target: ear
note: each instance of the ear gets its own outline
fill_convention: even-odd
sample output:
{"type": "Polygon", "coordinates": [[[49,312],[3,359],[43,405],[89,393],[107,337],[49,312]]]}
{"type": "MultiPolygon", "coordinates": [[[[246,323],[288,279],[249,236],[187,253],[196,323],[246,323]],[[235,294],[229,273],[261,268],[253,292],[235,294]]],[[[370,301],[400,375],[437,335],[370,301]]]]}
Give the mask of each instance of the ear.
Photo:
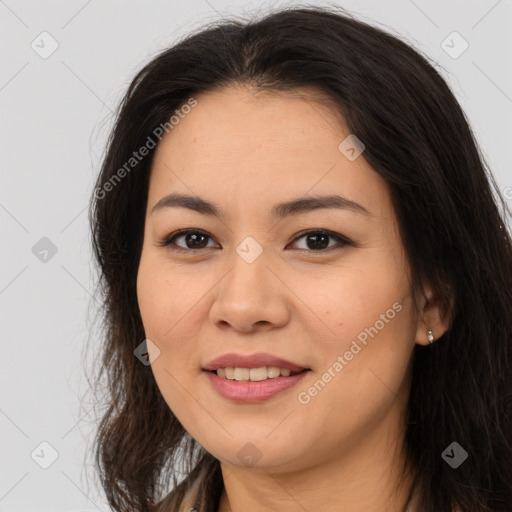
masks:
{"type": "Polygon", "coordinates": [[[428,330],[432,331],[434,338],[434,343],[448,330],[451,324],[453,308],[453,295],[450,301],[448,311],[445,311],[437,297],[436,297],[430,284],[426,283],[423,287],[423,294],[419,302],[419,311],[417,323],[417,328],[415,342],[421,345],[430,345],[427,333],[428,330]]]}

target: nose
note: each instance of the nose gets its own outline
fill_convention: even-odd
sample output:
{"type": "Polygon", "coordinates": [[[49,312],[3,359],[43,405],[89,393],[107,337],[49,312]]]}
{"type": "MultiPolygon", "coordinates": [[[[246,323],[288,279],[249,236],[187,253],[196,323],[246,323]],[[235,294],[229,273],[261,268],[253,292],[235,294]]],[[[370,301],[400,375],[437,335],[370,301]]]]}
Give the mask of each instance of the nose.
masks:
{"type": "Polygon", "coordinates": [[[230,327],[240,332],[247,333],[259,330],[264,331],[282,327],[289,322],[291,308],[290,291],[280,278],[278,270],[267,264],[268,262],[263,253],[254,262],[248,263],[234,251],[231,269],[214,289],[217,292],[210,311],[210,319],[214,324],[223,329],[230,327]]]}

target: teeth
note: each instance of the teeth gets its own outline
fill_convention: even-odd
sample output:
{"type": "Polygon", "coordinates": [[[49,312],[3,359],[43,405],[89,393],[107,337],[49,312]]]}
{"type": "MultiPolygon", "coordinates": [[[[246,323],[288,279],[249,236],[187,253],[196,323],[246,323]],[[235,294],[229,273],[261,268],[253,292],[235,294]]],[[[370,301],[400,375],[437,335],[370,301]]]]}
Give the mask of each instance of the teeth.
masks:
{"type": "Polygon", "coordinates": [[[241,380],[249,380],[250,376],[250,370],[247,368],[240,368],[236,367],[238,368],[234,368],[234,380],[240,381],[241,380]]]}
{"type": "MultiPolygon", "coordinates": [[[[268,378],[275,378],[280,376],[281,374],[281,369],[277,367],[267,367],[267,374],[268,378]]],[[[284,372],[286,372],[286,369],[283,369],[284,372]]]]}
{"type": "Polygon", "coordinates": [[[262,381],[268,379],[276,378],[280,376],[288,377],[292,373],[289,369],[276,367],[245,368],[237,367],[236,368],[230,367],[222,368],[217,369],[217,375],[230,380],[245,381],[262,381]]]}

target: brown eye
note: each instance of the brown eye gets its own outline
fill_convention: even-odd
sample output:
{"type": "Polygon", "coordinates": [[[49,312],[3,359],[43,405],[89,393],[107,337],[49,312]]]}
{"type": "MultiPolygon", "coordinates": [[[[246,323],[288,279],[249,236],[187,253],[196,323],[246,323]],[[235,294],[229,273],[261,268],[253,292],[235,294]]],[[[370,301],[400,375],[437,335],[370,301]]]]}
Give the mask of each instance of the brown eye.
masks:
{"type": "Polygon", "coordinates": [[[181,230],[165,238],[159,245],[162,246],[167,246],[172,249],[188,251],[192,251],[198,249],[203,249],[207,248],[207,242],[210,237],[207,233],[200,230],[181,230]],[[174,243],[179,239],[182,239],[185,246],[174,243]]]}
{"type": "Polygon", "coordinates": [[[350,245],[351,242],[338,234],[323,230],[311,230],[294,239],[294,243],[295,241],[305,238],[307,247],[300,249],[317,252],[336,247],[350,245]],[[333,239],[337,241],[337,244],[329,247],[329,239],[333,239]]]}
{"type": "MultiPolygon", "coordinates": [[[[175,232],[168,236],[157,245],[169,248],[170,250],[194,252],[195,251],[212,248],[212,246],[208,246],[208,239],[212,239],[208,233],[201,230],[186,229],[175,232]],[[180,239],[183,239],[180,245],[175,242],[180,239]]],[[[294,243],[301,239],[306,239],[306,247],[298,249],[312,252],[321,252],[350,245],[353,245],[349,240],[336,233],[324,230],[309,230],[294,239],[294,243]],[[335,240],[335,244],[329,246],[330,240],[335,240]]]]}

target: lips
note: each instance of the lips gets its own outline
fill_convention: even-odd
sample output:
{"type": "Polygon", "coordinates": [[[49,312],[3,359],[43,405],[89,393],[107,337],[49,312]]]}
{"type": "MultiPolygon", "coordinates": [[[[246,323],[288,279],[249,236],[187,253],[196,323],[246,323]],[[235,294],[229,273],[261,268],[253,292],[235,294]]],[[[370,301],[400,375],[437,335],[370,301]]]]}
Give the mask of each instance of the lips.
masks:
{"type": "Polygon", "coordinates": [[[274,356],[266,353],[258,353],[251,355],[228,353],[215,358],[205,365],[203,369],[209,371],[214,371],[220,368],[234,367],[245,368],[275,367],[288,369],[293,372],[297,373],[309,368],[297,364],[279,357],[274,356]]]}
{"type": "Polygon", "coordinates": [[[290,390],[306,377],[309,372],[303,371],[295,375],[287,377],[283,376],[258,382],[230,380],[218,376],[214,371],[204,371],[204,374],[212,387],[217,393],[221,397],[233,403],[240,404],[260,404],[290,390]]]}

